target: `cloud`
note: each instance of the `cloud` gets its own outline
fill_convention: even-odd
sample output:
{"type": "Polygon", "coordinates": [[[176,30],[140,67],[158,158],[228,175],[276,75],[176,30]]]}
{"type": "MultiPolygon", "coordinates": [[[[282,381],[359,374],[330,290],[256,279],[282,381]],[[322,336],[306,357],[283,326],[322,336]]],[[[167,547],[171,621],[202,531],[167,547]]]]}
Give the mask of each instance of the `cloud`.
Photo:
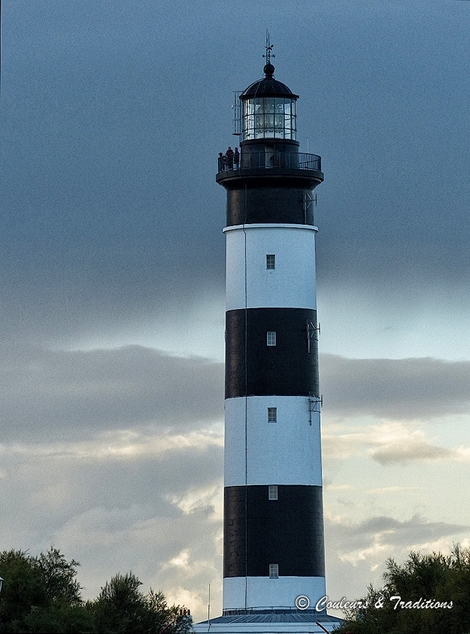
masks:
{"type": "Polygon", "coordinates": [[[331,542],[341,560],[355,564],[363,560],[369,561],[372,567],[380,563],[384,563],[387,557],[386,553],[408,551],[415,549],[421,549],[424,544],[428,544],[440,539],[447,538],[450,544],[450,538],[468,531],[470,525],[466,525],[429,521],[417,513],[407,520],[401,520],[388,516],[374,516],[356,523],[350,521],[343,516],[335,516],[327,512],[326,517],[327,529],[331,537],[331,542]]]}
{"type": "Polygon", "coordinates": [[[388,422],[383,424],[356,425],[349,424],[345,427],[331,426],[326,426],[322,437],[325,459],[330,460],[344,460],[354,455],[367,455],[382,465],[397,464],[408,464],[425,460],[432,461],[456,460],[461,461],[470,461],[470,447],[460,446],[456,448],[451,448],[440,446],[434,441],[428,439],[424,430],[413,425],[399,422],[388,422]]]}
{"type": "Polygon", "coordinates": [[[401,443],[397,443],[375,450],[370,451],[371,458],[384,465],[387,464],[398,463],[402,464],[424,460],[436,460],[451,459],[457,457],[457,452],[450,449],[430,444],[424,440],[415,438],[410,443],[408,440],[401,443]]]}
{"type": "Polygon", "coordinates": [[[223,364],[196,357],[172,357],[157,350],[135,346],[106,350],[76,351],[54,351],[33,347],[11,347],[3,346],[0,369],[3,379],[3,394],[0,410],[3,443],[21,439],[59,438],[92,436],[104,431],[149,426],[162,430],[175,429],[187,432],[203,425],[208,426],[223,419],[223,364]]]}
{"type": "MultiPolygon", "coordinates": [[[[181,0],[164,7],[147,0],[129,10],[129,2],[105,5],[87,0],[80,12],[68,1],[59,10],[32,2],[12,4],[4,36],[16,45],[7,47],[2,86],[2,230],[0,234],[0,258],[3,317],[2,332],[23,341],[70,338],[97,330],[126,328],[135,321],[164,313],[169,302],[182,312],[208,287],[223,295],[223,191],[213,180],[216,154],[230,139],[232,90],[244,88],[261,74],[262,20],[258,5],[249,8],[243,18],[245,43],[229,63],[224,60],[228,42],[233,40],[233,24],[241,18],[235,6],[199,2],[204,19],[198,23],[181,0]],[[150,27],[157,19],[166,26],[156,39],[150,27]],[[187,180],[180,178],[185,167],[191,170],[187,180]]],[[[326,182],[319,190],[319,274],[329,287],[356,284],[383,296],[384,283],[406,289],[403,311],[415,298],[416,285],[427,289],[437,281],[464,286],[468,277],[468,233],[467,214],[469,158],[466,145],[468,86],[462,79],[461,52],[466,45],[468,11],[459,16],[428,1],[426,13],[409,4],[401,15],[382,2],[363,2],[360,11],[348,0],[332,8],[328,2],[286,13],[283,3],[270,3],[270,13],[278,23],[275,48],[284,54],[277,69],[280,78],[300,94],[299,140],[316,134],[311,150],[324,155],[326,182]],[[446,175],[437,189],[428,186],[435,176],[435,156],[445,156],[446,175]],[[313,59],[326,60],[316,66],[315,82],[308,79],[313,59]],[[312,25],[317,35],[312,49],[312,25]]]]}
{"type": "MultiPolygon", "coordinates": [[[[221,511],[223,460],[223,365],[198,357],[173,357],[153,349],[135,346],[106,350],[74,351],[53,351],[33,346],[2,346],[0,370],[5,395],[0,406],[2,429],[0,444],[1,509],[0,532],[5,548],[18,547],[37,553],[53,544],[80,562],[79,577],[87,597],[94,597],[113,574],[133,570],[148,588],[162,589],[170,599],[181,603],[191,599],[191,609],[204,616],[207,584],[221,576],[221,511]],[[182,551],[187,552],[187,568],[174,564],[182,551]]],[[[220,599],[220,588],[212,587],[215,606],[220,599]]]]}
{"type": "Polygon", "coordinates": [[[368,415],[396,420],[425,420],[439,417],[445,414],[461,414],[470,412],[470,361],[457,361],[453,362],[430,358],[388,359],[349,359],[335,355],[323,354],[321,360],[321,370],[322,388],[324,395],[324,410],[330,414],[338,416],[347,416],[368,415]]]}
{"type": "MultiPolygon", "coordinates": [[[[194,429],[195,421],[205,421],[206,425],[223,420],[223,364],[196,357],[174,357],[157,350],[140,346],[82,351],[54,351],[27,345],[2,345],[0,352],[0,368],[3,384],[3,396],[0,406],[3,442],[24,438],[43,438],[52,435],[76,437],[103,432],[108,429],[130,429],[147,425],[184,430],[194,429]]],[[[462,414],[470,411],[470,362],[448,362],[435,359],[352,359],[326,354],[321,358],[322,382],[325,398],[324,413],[327,418],[365,415],[395,420],[428,420],[447,414],[462,414]]],[[[415,438],[413,454],[433,458],[445,457],[445,451],[423,445],[421,440],[415,438]]],[[[343,434],[333,449],[337,454],[358,437],[343,434]]],[[[388,447],[387,452],[377,452],[377,459],[392,460],[397,448],[388,447]]]]}
{"type": "Polygon", "coordinates": [[[389,516],[375,516],[355,523],[342,516],[334,516],[327,512],[325,522],[331,540],[331,544],[341,560],[355,565],[362,561],[367,561],[372,569],[383,562],[394,553],[407,553],[411,550],[419,550],[427,548],[438,540],[446,539],[448,544],[451,544],[451,538],[468,532],[469,526],[465,525],[430,521],[418,514],[413,515],[410,519],[401,521],[389,516]]]}
{"type": "Polygon", "coordinates": [[[327,580],[328,595],[333,599],[340,599],[343,595],[352,600],[361,598],[366,595],[368,583],[380,588],[383,582],[382,577],[388,558],[392,558],[399,563],[405,561],[412,550],[426,553],[437,552],[450,553],[453,543],[458,542],[466,544],[469,525],[432,521],[418,514],[412,515],[410,519],[400,520],[388,515],[372,516],[353,523],[348,517],[333,514],[325,508],[325,535],[328,567],[327,580]]]}
{"type": "Polygon", "coordinates": [[[67,557],[80,561],[79,580],[85,587],[85,596],[92,598],[113,574],[133,570],[148,588],[161,589],[175,600],[183,601],[185,596],[193,597],[192,609],[201,609],[204,616],[205,595],[208,583],[221,577],[221,523],[223,458],[222,437],[216,433],[162,434],[158,429],[152,434],[148,429],[141,433],[108,432],[90,441],[3,445],[0,453],[2,469],[0,536],[4,548],[24,548],[35,554],[53,544],[60,547],[67,557]],[[186,566],[177,565],[182,552],[186,553],[186,566]]]}
{"type": "MultiPolygon", "coordinates": [[[[264,14],[254,2],[241,16],[238,4],[137,2],[111,3],[39,3],[29,0],[11,4],[4,34],[7,45],[2,77],[0,283],[3,340],[23,343],[0,348],[0,474],[1,538],[6,547],[30,548],[33,553],[54,543],[83,564],[79,574],[91,597],[113,573],[130,569],[171,596],[187,596],[203,609],[208,581],[220,583],[220,496],[222,456],[219,428],[223,402],[223,365],[196,358],[177,358],[143,347],[64,352],[59,346],[122,341],[143,342],[140,333],[173,329],[173,335],[192,351],[195,315],[205,296],[223,296],[224,191],[214,183],[215,157],[230,142],[232,89],[242,89],[261,74],[264,14]],[[237,55],[227,62],[227,42],[237,47],[237,55]],[[157,39],[151,29],[156,20],[165,25],[157,39]],[[245,41],[233,39],[235,22],[245,41]],[[33,346],[54,345],[55,351],[33,346]]],[[[403,321],[419,311],[423,294],[445,310],[462,313],[462,342],[467,330],[469,156],[467,139],[469,90],[465,57],[470,15],[466,2],[454,2],[450,11],[440,2],[401,3],[402,12],[379,0],[339,2],[302,3],[302,11],[293,11],[284,3],[269,2],[278,59],[277,76],[301,96],[298,119],[301,148],[322,154],[326,180],[319,190],[318,289],[328,288],[348,315],[343,289],[361,292],[370,314],[386,325],[384,306],[392,301],[401,307],[403,321]],[[315,81],[310,81],[313,59],[315,63],[315,81]],[[309,149],[303,140],[316,138],[309,149]]],[[[324,439],[327,458],[367,457],[380,463],[393,465],[426,460],[446,468],[450,460],[468,460],[469,448],[443,448],[414,422],[469,411],[469,363],[446,363],[435,359],[362,360],[323,357],[324,418],[370,417],[374,426],[342,428],[324,439]],[[395,424],[377,425],[377,418],[395,424]]],[[[329,583],[363,589],[382,559],[419,539],[410,526],[381,518],[367,524],[327,523],[329,549],[341,543],[350,559],[330,558],[329,583]]],[[[450,527],[417,519],[416,528],[432,544],[450,527]]],[[[210,331],[206,317],[200,318],[201,328],[210,331]]]]}
{"type": "Polygon", "coordinates": [[[467,525],[448,524],[443,522],[433,522],[426,520],[420,515],[414,515],[411,519],[403,521],[390,517],[384,516],[373,517],[352,526],[350,534],[353,540],[356,536],[365,537],[373,537],[375,541],[389,544],[418,543],[433,538],[450,535],[468,530],[469,526],[467,525]]]}
{"type": "MultiPolygon", "coordinates": [[[[166,443],[165,451],[152,451],[161,440],[161,435],[157,430],[146,452],[110,452],[103,454],[92,450],[89,455],[73,451],[73,447],[66,453],[53,453],[54,447],[31,445],[23,453],[16,447],[3,447],[1,458],[3,474],[0,498],[2,508],[3,536],[12,517],[16,517],[13,530],[19,535],[28,525],[39,532],[54,529],[68,517],[79,515],[94,507],[126,509],[137,505],[142,507],[142,518],[151,517],[153,513],[171,517],[203,507],[209,507],[214,486],[222,480],[222,439],[212,434],[193,438],[195,444],[183,443],[179,437],[172,443],[166,443]]],[[[104,441],[112,448],[113,440],[109,435],[104,441]]],[[[116,443],[120,449],[123,444],[119,438],[116,443]]]]}
{"type": "Polygon", "coordinates": [[[123,573],[132,570],[144,583],[144,591],[150,587],[163,590],[172,600],[182,603],[189,594],[194,602],[188,606],[194,611],[204,609],[208,583],[221,580],[221,525],[218,519],[214,520],[207,509],[199,509],[189,514],[180,513],[173,516],[162,517],[156,514],[146,518],[141,517],[142,509],[138,506],[127,509],[92,508],[84,514],[72,518],[53,535],[67,553],[81,552],[79,580],[86,586],[86,597],[96,596],[105,581],[118,571],[123,573]]]}

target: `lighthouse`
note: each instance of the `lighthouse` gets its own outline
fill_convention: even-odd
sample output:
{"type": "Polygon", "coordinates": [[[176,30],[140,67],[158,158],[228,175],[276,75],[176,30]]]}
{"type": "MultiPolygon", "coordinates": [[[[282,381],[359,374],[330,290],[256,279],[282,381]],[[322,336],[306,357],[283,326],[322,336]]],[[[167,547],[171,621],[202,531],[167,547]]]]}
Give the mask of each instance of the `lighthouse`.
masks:
{"type": "Polygon", "coordinates": [[[196,632],[331,632],[341,622],[315,606],[325,594],[325,580],[320,415],[321,398],[319,388],[315,256],[314,188],[324,180],[320,156],[300,151],[296,130],[298,96],[274,77],[270,46],[267,42],[264,76],[240,94],[240,152],[219,158],[217,181],[227,192],[226,223],[226,318],[223,615],[195,626],[196,632]]]}

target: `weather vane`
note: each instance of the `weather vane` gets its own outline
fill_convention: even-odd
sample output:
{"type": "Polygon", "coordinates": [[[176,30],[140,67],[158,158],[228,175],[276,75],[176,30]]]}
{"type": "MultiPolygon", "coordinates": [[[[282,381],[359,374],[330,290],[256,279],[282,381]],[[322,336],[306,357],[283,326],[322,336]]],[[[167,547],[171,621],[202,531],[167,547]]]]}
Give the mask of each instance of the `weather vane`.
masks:
{"type": "Polygon", "coordinates": [[[270,35],[268,30],[266,30],[266,42],[265,47],[266,53],[262,57],[266,59],[266,63],[269,64],[271,63],[271,57],[275,58],[275,55],[271,53],[272,49],[273,49],[273,45],[270,44],[270,35]]]}

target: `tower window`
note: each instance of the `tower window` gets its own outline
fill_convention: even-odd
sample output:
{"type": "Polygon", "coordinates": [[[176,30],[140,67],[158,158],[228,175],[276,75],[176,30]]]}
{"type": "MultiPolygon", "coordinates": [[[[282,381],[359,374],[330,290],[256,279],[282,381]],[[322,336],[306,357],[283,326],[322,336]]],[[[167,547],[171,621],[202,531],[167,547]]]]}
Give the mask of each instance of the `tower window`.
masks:
{"type": "Polygon", "coordinates": [[[277,407],[269,407],[267,408],[268,412],[268,421],[269,423],[273,423],[277,422],[277,407]]]}
{"type": "Polygon", "coordinates": [[[269,578],[272,579],[278,579],[279,575],[279,565],[277,564],[269,564],[269,578]]]}
{"type": "Polygon", "coordinates": [[[271,270],[275,269],[275,254],[267,254],[266,257],[266,269],[271,270]]]}
{"type": "Polygon", "coordinates": [[[267,346],[276,346],[276,331],[267,331],[267,346]]]}
{"type": "Polygon", "coordinates": [[[268,490],[268,500],[278,500],[278,485],[269,485],[268,490]]]}

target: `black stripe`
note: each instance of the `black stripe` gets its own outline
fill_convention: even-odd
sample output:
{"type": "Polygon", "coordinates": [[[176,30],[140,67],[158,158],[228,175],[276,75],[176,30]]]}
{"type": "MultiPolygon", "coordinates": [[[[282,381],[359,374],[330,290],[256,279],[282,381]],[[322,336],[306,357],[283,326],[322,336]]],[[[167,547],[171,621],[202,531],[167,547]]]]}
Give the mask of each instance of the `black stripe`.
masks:
{"type": "Polygon", "coordinates": [[[224,577],[269,576],[269,564],[278,563],[280,576],[318,576],[323,577],[325,573],[322,502],[322,490],[320,486],[279,486],[278,487],[278,500],[268,500],[268,486],[226,487],[224,493],[224,577]]]}
{"type": "Polygon", "coordinates": [[[284,183],[282,187],[250,187],[239,189],[231,189],[227,191],[227,226],[257,223],[281,223],[314,225],[313,204],[305,203],[306,197],[311,196],[311,190],[297,187],[286,187],[284,183]]]}
{"type": "Polygon", "coordinates": [[[283,395],[290,396],[307,396],[311,393],[319,397],[318,359],[316,330],[316,311],[311,309],[281,308],[234,309],[226,313],[226,359],[225,372],[226,398],[245,396],[283,395]],[[276,331],[276,346],[267,346],[266,339],[268,331],[276,331]],[[312,324],[310,331],[311,337],[308,341],[308,323],[312,324]]]}

